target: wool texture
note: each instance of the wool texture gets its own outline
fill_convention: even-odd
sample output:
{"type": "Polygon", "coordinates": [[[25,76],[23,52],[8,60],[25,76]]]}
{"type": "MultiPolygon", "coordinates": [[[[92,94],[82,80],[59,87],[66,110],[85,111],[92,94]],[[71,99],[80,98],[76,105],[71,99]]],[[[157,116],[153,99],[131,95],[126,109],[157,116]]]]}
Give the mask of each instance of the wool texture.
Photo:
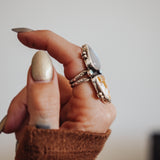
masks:
{"type": "Polygon", "coordinates": [[[22,138],[19,143],[16,154],[15,160],[94,160],[100,152],[102,149],[105,143],[111,132],[111,130],[109,130],[105,133],[96,133],[81,131],[70,130],[66,130],[58,129],[60,130],[48,129],[40,129],[33,126],[26,126],[24,130],[24,133],[22,138]]]}

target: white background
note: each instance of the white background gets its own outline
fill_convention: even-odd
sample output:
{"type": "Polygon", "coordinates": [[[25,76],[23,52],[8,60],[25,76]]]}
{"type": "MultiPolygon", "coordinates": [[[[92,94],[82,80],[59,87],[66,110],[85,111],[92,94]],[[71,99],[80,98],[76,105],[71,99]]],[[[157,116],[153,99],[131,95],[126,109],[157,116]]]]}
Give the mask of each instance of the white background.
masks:
{"type": "MultiPolygon", "coordinates": [[[[20,0],[0,0],[0,18],[1,22],[0,27],[0,118],[2,118],[6,113],[11,100],[23,87],[26,83],[27,71],[30,65],[32,56],[37,51],[25,47],[19,43],[16,37],[16,33],[11,32],[11,28],[18,27],[28,27],[32,29],[49,29],[53,31],[76,44],[81,45],[88,42],[98,54],[101,60],[104,75],[106,76],[112,94],[113,102],[117,109],[117,118],[111,127],[112,134],[107,142],[103,151],[98,158],[100,160],[149,160],[151,144],[150,143],[152,133],[160,130],[160,107],[159,103],[160,97],[160,76],[159,72],[160,66],[160,1],[158,0],[68,0],[30,0],[26,1],[20,0]]],[[[1,133],[0,138],[0,160],[10,160],[14,159],[15,153],[15,141],[14,134],[6,135],[1,133]]],[[[58,71],[63,72],[62,66],[53,60],[53,62],[58,71]]]]}

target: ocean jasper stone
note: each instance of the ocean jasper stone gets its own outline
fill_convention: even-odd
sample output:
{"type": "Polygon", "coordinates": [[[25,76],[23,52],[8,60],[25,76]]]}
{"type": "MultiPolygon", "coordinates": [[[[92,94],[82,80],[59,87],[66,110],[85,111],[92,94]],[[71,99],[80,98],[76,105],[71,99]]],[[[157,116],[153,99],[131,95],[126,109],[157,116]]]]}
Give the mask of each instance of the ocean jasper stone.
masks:
{"type": "Polygon", "coordinates": [[[105,81],[105,77],[102,75],[98,75],[97,77],[96,75],[96,80],[98,89],[101,93],[102,91],[102,93],[106,100],[107,99],[110,103],[111,99],[110,92],[107,85],[105,81]]]}

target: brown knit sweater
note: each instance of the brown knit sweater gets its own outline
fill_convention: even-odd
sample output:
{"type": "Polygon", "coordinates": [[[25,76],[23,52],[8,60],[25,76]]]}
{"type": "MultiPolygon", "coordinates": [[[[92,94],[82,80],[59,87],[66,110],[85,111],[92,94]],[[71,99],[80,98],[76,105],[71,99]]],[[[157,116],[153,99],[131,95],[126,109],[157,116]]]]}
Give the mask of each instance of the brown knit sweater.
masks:
{"type": "Polygon", "coordinates": [[[30,126],[26,126],[24,134],[22,139],[19,144],[17,151],[15,160],[94,160],[99,153],[102,149],[107,139],[111,132],[109,129],[106,133],[96,133],[80,131],[66,130],[58,130],[42,129],[38,129],[34,127],[30,126]]]}

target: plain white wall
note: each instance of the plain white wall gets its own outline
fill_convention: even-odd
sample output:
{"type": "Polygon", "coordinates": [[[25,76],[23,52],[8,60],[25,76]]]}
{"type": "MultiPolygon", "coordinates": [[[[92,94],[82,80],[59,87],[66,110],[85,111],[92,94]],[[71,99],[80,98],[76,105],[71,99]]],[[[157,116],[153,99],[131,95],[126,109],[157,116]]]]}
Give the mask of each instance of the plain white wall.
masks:
{"type": "MultiPolygon", "coordinates": [[[[28,27],[34,29],[49,29],[59,34],[69,40],[79,45],[89,43],[98,54],[101,60],[102,66],[102,70],[107,79],[112,94],[113,102],[116,106],[117,110],[117,118],[111,127],[112,134],[107,142],[103,151],[98,158],[100,160],[149,160],[150,136],[153,131],[158,131],[160,127],[160,109],[159,105],[160,93],[160,76],[159,72],[160,66],[159,62],[160,58],[160,0],[83,0],[79,1],[73,0],[43,0],[36,1],[30,0],[26,1],[18,0],[11,1],[7,0],[0,0],[0,18],[1,22],[0,33],[0,116],[1,119],[6,113],[11,100],[26,84],[27,71],[30,65],[32,56],[37,51],[25,47],[18,42],[15,33],[11,32],[11,28],[18,27],[28,27]]],[[[13,134],[8,135],[0,134],[0,159],[10,160],[15,158],[15,139],[13,134]]],[[[53,60],[53,62],[58,71],[63,72],[63,67],[53,60]]]]}

